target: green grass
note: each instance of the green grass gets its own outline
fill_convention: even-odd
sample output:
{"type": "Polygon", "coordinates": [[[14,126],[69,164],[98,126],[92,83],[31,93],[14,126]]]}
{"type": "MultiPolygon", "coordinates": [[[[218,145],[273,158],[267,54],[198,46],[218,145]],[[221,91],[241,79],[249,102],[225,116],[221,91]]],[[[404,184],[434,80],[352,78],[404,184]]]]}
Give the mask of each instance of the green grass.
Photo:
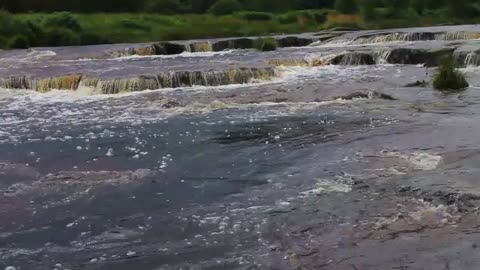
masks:
{"type": "MultiPolygon", "coordinates": [[[[173,15],[139,14],[117,13],[115,14],[76,14],[84,33],[92,34],[100,36],[103,40],[107,40],[112,43],[139,42],[178,40],[202,38],[214,38],[236,36],[252,36],[267,35],[277,33],[296,33],[300,32],[321,30],[321,26],[316,24],[306,25],[302,25],[297,23],[283,24],[276,20],[262,21],[248,20],[236,15],[224,16],[218,17],[210,14],[198,15],[173,15]]],[[[41,21],[47,14],[23,14],[18,16],[24,20],[37,21],[41,21]]]]}
{"type": "Polygon", "coordinates": [[[243,12],[225,16],[217,16],[210,14],[194,15],[196,14],[172,15],[121,13],[72,14],[58,13],[54,14],[36,13],[12,15],[4,12],[0,12],[0,48],[34,46],[84,45],[106,43],[128,43],[227,37],[242,36],[267,36],[273,34],[310,32],[338,26],[346,26],[358,29],[379,29],[418,26],[427,26],[444,23],[460,23],[471,22],[464,19],[433,16],[418,16],[412,19],[410,14],[397,18],[384,18],[380,16],[373,20],[366,21],[359,15],[346,15],[338,14],[331,10],[301,10],[280,14],[243,12]]]}
{"type": "Polygon", "coordinates": [[[256,40],[254,46],[257,50],[262,51],[274,51],[277,49],[278,45],[277,41],[275,39],[271,38],[260,38],[256,40]]]}
{"type": "Polygon", "coordinates": [[[464,89],[470,86],[466,79],[464,74],[459,71],[455,69],[455,63],[453,57],[447,57],[442,59],[441,63],[433,77],[433,87],[438,90],[447,91],[455,91],[464,89]]]}

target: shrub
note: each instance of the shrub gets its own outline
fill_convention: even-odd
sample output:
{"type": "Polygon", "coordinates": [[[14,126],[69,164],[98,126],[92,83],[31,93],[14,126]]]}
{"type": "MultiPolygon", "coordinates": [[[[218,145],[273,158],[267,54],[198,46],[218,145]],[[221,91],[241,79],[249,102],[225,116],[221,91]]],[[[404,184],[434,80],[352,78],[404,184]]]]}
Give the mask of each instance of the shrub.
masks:
{"type": "Polygon", "coordinates": [[[81,31],[81,26],[78,20],[75,16],[68,12],[56,12],[46,17],[44,23],[45,26],[51,28],[58,27],[63,28],[67,28],[74,31],[81,31]]]}
{"type": "Polygon", "coordinates": [[[108,44],[112,43],[107,39],[97,34],[91,33],[82,33],[80,37],[81,45],[89,45],[104,44],[108,44]]]}
{"type": "Polygon", "coordinates": [[[298,21],[298,16],[297,12],[288,12],[284,14],[282,14],[277,17],[279,22],[283,24],[290,24],[297,23],[298,21]]]}
{"type": "Polygon", "coordinates": [[[48,29],[45,35],[45,44],[49,46],[63,46],[80,45],[81,41],[79,35],[75,33],[71,30],[66,28],[50,28],[52,29],[48,29]]]}
{"type": "Polygon", "coordinates": [[[239,13],[240,17],[246,20],[250,20],[255,21],[253,20],[260,21],[268,21],[273,20],[273,14],[268,12],[261,12],[250,11],[246,12],[243,12],[239,13]]]}
{"type": "Polygon", "coordinates": [[[451,57],[446,57],[442,59],[440,65],[437,70],[433,77],[433,87],[438,90],[458,90],[466,88],[469,86],[464,74],[456,70],[454,61],[453,57],[449,56],[451,57]]]}
{"type": "Polygon", "coordinates": [[[178,13],[182,8],[181,3],[177,0],[150,0],[146,2],[145,11],[154,13],[171,14],[178,13]]]}
{"type": "Polygon", "coordinates": [[[8,48],[9,42],[9,41],[6,37],[2,36],[0,36],[0,49],[4,49],[8,48]]]}
{"type": "Polygon", "coordinates": [[[209,10],[209,12],[217,16],[229,15],[242,10],[242,6],[241,5],[238,1],[234,0],[220,0],[214,4],[209,10]]]}
{"type": "Polygon", "coordinates": [[[30,47],[30,43],[28,38],[25,35],[19,34],[15,36],[9,41],[9,46],[7,47],[12,48],[25,49],[30,47]]]}
{"type": "Polygon", "coordinates": [[[311,11],[311,12],[316,23],[320,24],[324,24],[322,23],[326,22],[328,13],[326,10],[320,10],[316,11],[311,11]]]}
{"type": "Polygon", "coordinates": [[[283,24],[291,24],[295,23],[310,24],[314,24],[316,23],[321,24],[325,22],[327,18],[327,11],[325,10],[304,10],[300,11],[293,11],[282,14],[277,17],[279,22],[283,24]]]}
{"type": "Polygon", "coordinates": [[[27,26],[23,21],[19,19],[15,16],[5,11],[0,11],[0,35],[11,37],[17,34],[22,33],[26,30],[27,26]]]}
{"type": "Polygon", "coordinates": [[[257,50],[262,51],[273,51],[277,49],[278,45],[277,41],[272,38],[260,38],[256,40],[254,46],[257,50]]]}
{"type": "Polygon", "coordinates": [[[119,22],[119,24],[120,26],[125,28],[138,30],[147,31],[151,31],[151,26],[144,22],[144,21],[133,19],[124,19],[119,22]]]}
{"type": "Polygon", "coordinates": [[[341,13],[344,14],[355,14],[358,8],[355,0],[336,0],[335,3],[335,9],[341,13]]]}

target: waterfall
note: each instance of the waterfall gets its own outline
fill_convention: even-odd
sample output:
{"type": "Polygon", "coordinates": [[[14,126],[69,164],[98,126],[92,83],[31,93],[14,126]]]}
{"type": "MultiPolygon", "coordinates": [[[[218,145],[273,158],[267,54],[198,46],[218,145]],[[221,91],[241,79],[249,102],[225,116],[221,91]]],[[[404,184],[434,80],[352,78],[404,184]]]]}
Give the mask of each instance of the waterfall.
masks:
{"type": "Polygon", "coordinates": [[[386,49],[382,50],[376,51],[375,56],[376,54],[376,62],[379,64],[387,64],[389,63],[388,60],[392,52],[392,51],[388,49],[386,49]]]}
{"type": "MultiPolygon", "coordinates": [[[[476,67],[480,66],[480,55],[476,52],[469,52],[465,57],[463,61],[460,60],[464,67],[472,67],[472,66],[476,67]]],[[[458,63],[458,58],[457,61],[458,63]]]]}
{"type": "Polygon", "coordinates": [[[341,39],[335,39],[328,42],[325,44],[348,44],[357,45],[370,44],[391,42],[398,41],[418,41],[439,40],[448,41],[461,40],[465,40],[480,39],[480,33],[475,32],[455,31],[452,32],[442,32],[438,33],[426,32],[405,32],[383,33],[376,34],[345,38],[341,39]]]}
{"type": "Polygon", "coordinates": [[[31,89],[40,92],[46,92],[53,89],[66,90],[75,90],[81,87],[92,88],[94,93],[113,94],[124,92],[132,92],[150,89],[173,88],[195,86],[215,86],[235,84],[243,84],[248,83],[255,79],[258,80],[267,80],[276,76],[275,68],[271,67],[266,67],[262,68],[241,68],[222,71],[190,71],[166,72],[155,75],[141,76],[123,79],[101,79],[93,77],[86,77],[82,75],[71,75],[39,79],[23,77],[11,77],[0,80],[0,87],[11,89],[31,89]]]}
{"type": "Polygon", "coordinates": [[[268,63],[269,65],[276,66],[309,66],[309,62],[302,58],[294,58],[292,59],[277,59],[269,60],[268,63]]]}
{"type": "Polygon", "coordinates": [[[213,50],[211,42],[207,41],[199,41],[197,42],[193,42],[190,44],[189,45],[190,52],[212,52],[213,50]]]}
{"type": "Polygon", "coordinates": [[[373,58],[370,54],[366,53],[358,52],[347,52],[336,56],[332,61],[332,64],[339,65],[371,65],[375,64],[375,62],[373,58]]]}

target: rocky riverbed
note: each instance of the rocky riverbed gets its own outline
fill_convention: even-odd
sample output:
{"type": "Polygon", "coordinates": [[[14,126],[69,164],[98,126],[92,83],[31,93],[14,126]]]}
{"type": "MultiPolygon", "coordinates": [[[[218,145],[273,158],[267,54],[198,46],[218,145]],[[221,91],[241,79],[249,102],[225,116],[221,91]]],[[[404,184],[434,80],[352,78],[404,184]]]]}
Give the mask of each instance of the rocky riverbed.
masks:
{"type": "Polygon", "coordinates": [[[0,269],[17,270],[113,269],[117,270],[220,269],[479,269],[479,184],[480,140],[476,135],[480,128],[480,84],[477,51],[480,47],[480,27],[469,25],[380,31],[355,31],[343,29],[291,36],[276,36],[282,48],[272,52],[256,52],[250,48],[253,38],[35,49],[0,52],[0,269]],[[448,94],[434,91],[429,83],[439,59],[445,55],[453,55],[472,86],[464,91],[448,94]]]}

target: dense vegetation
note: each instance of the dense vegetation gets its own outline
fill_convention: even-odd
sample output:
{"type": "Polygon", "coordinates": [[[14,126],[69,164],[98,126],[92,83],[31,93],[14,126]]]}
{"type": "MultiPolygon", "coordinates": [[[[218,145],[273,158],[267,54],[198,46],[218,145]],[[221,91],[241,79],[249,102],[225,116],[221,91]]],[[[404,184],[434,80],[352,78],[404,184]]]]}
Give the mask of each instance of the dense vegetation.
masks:
{"type": "Polygon", "coordinates": [[[480,15],[480,0],[280,0],[114,0],[93,1],[89,0],[0,0],[0,19],[0,48],[23,48],[33,46],[77,45],[107,43],[152,41],[233,36],[262,35],[308,31],[314,31],[337,26],[345,26],[359,28],[379,28],[402,27],[439,24],[476,22],[480,15]]]}
{"type": "Polygon", "coordinates": [[[451,57],[447,57],[442,60],[438,69],[434,75],[433,80],[433,88],[444,91],[459,90],[469,87],[469,85],[466,79],[464,74],[457,70],[456,71],[454,59],[451,57]]]}

